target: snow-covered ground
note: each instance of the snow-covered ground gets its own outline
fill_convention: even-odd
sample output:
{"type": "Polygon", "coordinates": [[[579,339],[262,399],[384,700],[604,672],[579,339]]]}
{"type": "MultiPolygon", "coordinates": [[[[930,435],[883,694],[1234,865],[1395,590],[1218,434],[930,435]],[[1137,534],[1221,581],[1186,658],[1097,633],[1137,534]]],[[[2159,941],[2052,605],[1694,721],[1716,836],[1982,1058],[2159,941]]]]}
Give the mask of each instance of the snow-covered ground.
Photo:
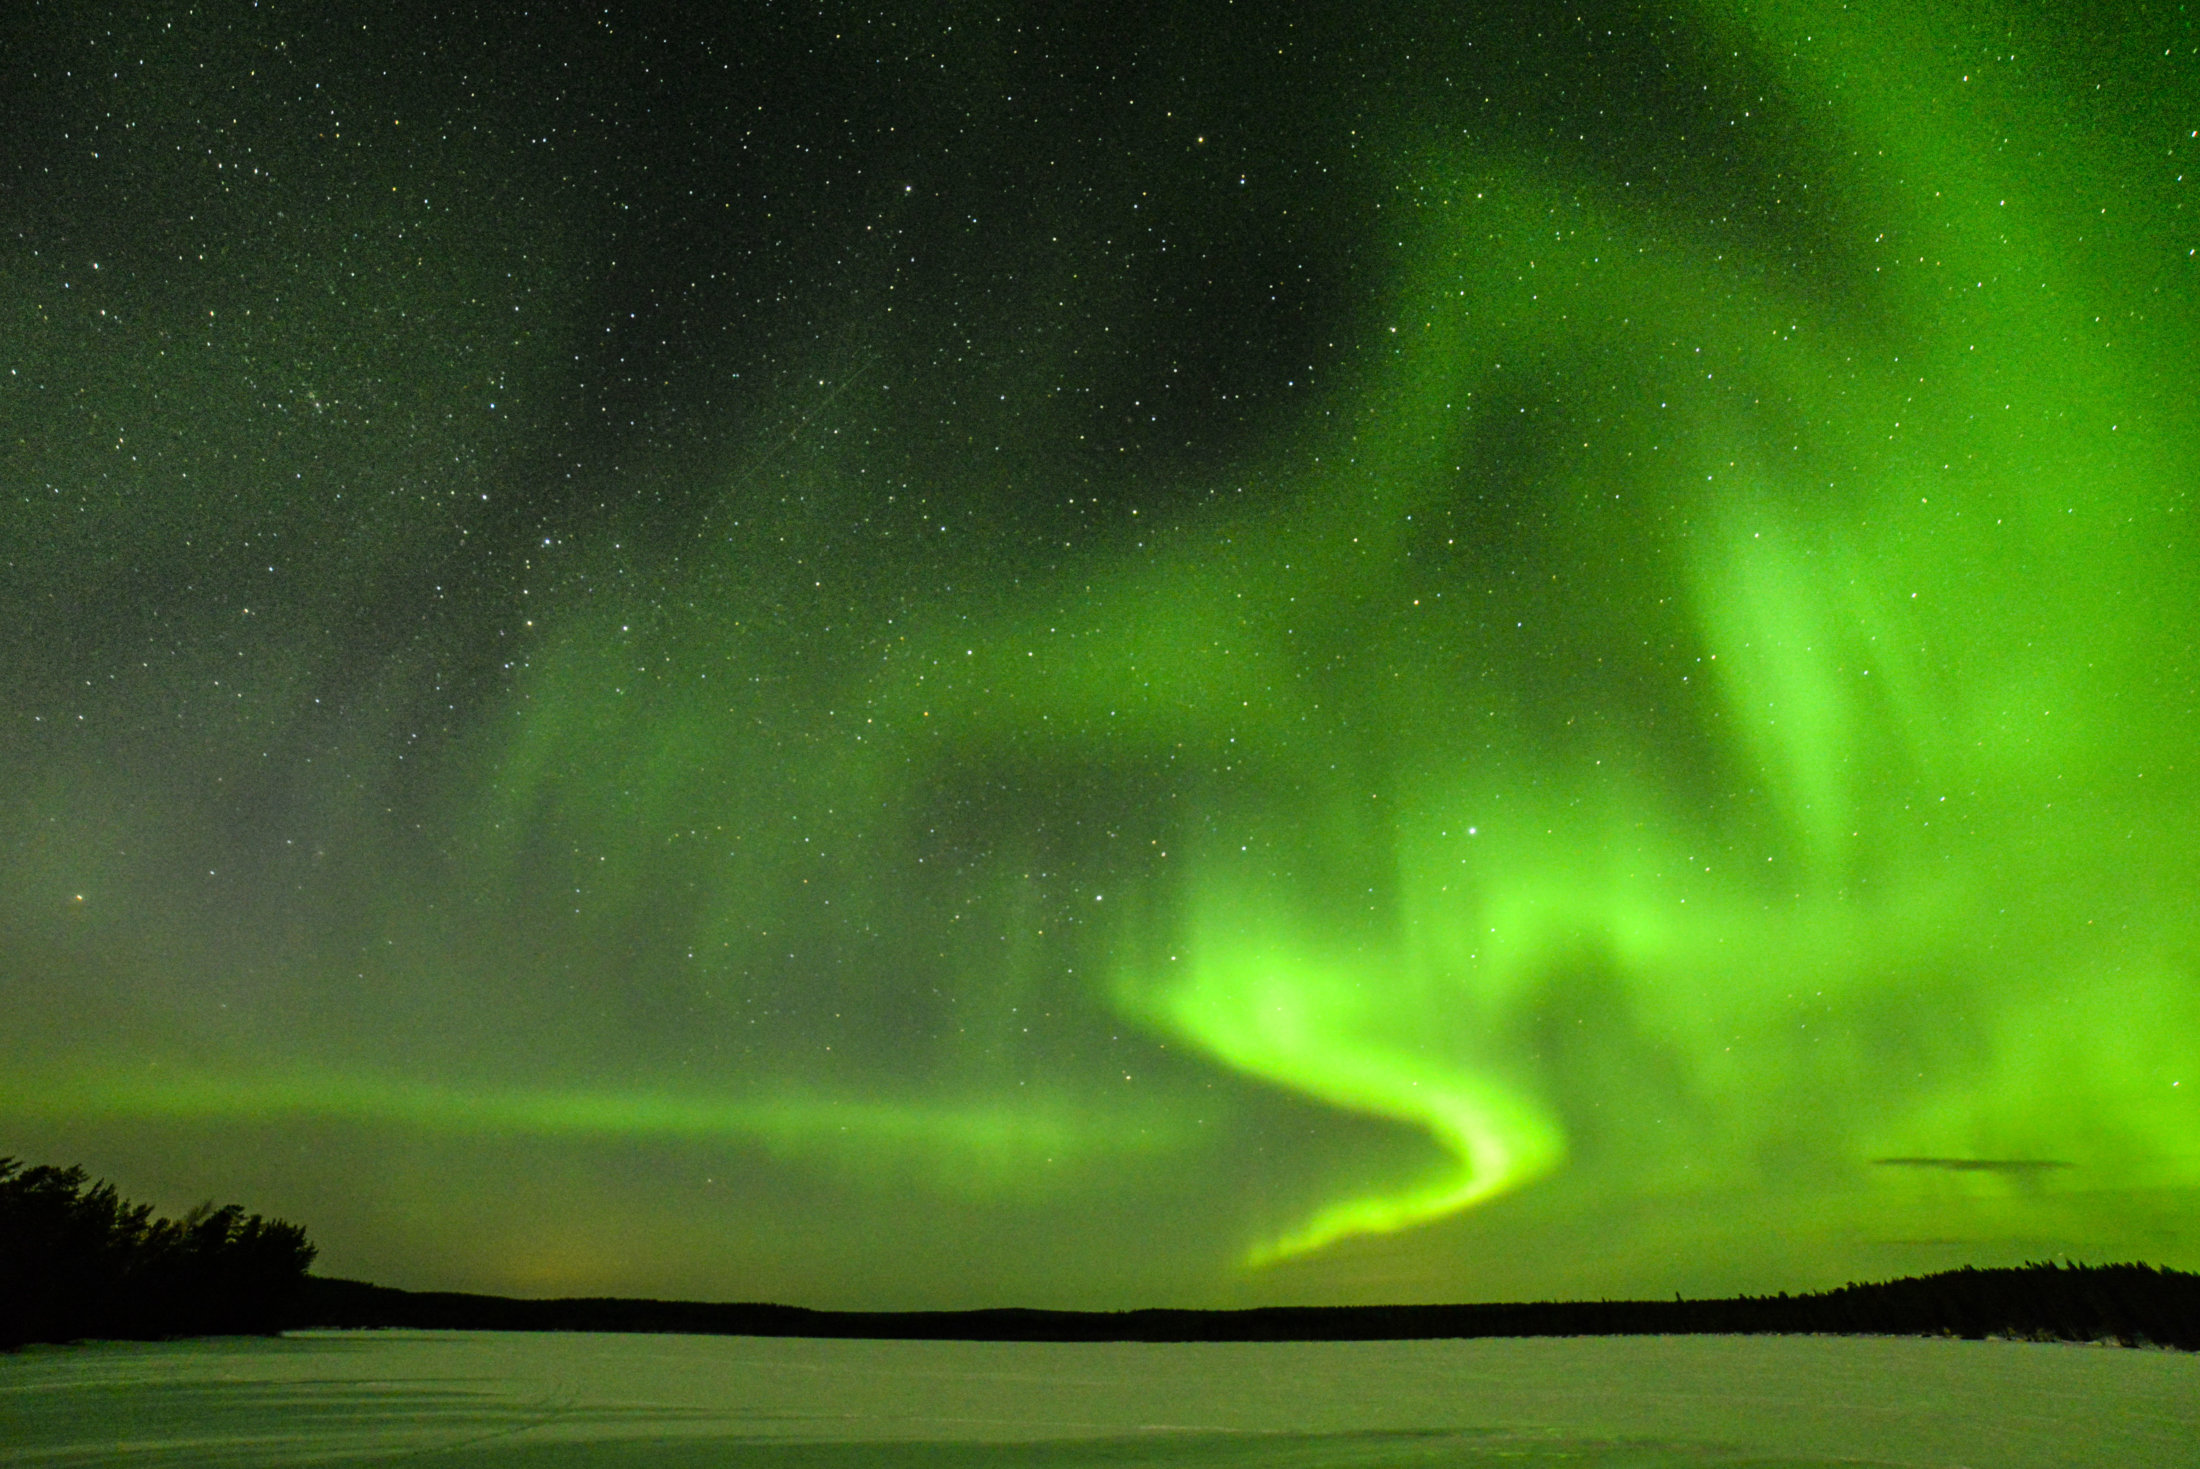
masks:
{"type": "Polygon", "coordinates": [[[888,1465],[919,1469],[1118,1469],[1141,1465],[1306,1469],[1535,1469],[1718,1465],[1883,1464],[2019,1469],[2025,1466],[2200,1466],[2200,1355],[2073,1346],[1888,1339],[1699,1337],[1387,1343],[1094,1345],[839,1342],[715,1337],[332,1331],[281,1338],[43,1348],[0,1359],[0,1463],[34,1465],[474,1464],[496,1469],[725,1464],[817,1469],[888,1465]]]}

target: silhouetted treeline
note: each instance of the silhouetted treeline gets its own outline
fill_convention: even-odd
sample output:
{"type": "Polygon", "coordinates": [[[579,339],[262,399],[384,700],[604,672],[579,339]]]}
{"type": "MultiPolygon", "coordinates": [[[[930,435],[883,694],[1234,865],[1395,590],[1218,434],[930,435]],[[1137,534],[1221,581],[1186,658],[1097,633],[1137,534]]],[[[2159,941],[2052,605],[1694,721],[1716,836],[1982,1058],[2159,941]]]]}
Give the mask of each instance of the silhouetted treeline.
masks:
{"type": "Polygon", "coordinates": [[[31,1167],[0,1157],[0,1349],[32,1342],[274,1332],[301,1327],[653,1332],[844,1338],[1018,1341],[1277,1341],[1674,1334],[1864,1334],[2114,1342],[2200,1350],[2200,1275],[2137,1264],[1966,1269],[1800,1295],[1697,1300],[1077,1312],[1013,1309],[954,1312],[836,1312],[786,1306],[598,1298],[531,1300],[452,1293],[419,1293],[306,1274],[316,1252],[299,1226],[205,1205],[179,1220],[158,1219],[77,1168],[31,1167]]]}
{"type": "Polygon", "coordinates": [[[1698,1300],[1345,1307],[1280,1307],[1230,1311],[1152,1310],[1100,1313],[1005,1309],[958,1312],[838,1312],[762,1304],[718,1304],[606,1298],[530,1300],[452,1293],[415,1293],[337,1279],[311,1279],[303,1308],[306,1324],[325,1327],[689,1333],[840,1338],[1019,1341],[1227,1341],[1364,1340],[1650,1334],[1804,1334],[1913,1335],[2109,1342],[2200,1350],[2200,1275],[2142,1265],[2070,1266],[2037,1263],[2015,1268],[1962,1270],[1804,1295],[1698,1300]]]}
{"type": "Polygon", "coordinates": [[[14,1158],[0,1158],[0,1348],[90,1338],[149,1338],[209,1334],[267,1334],[296,1325],[303,1281],[316,1252],[299,1226],[245,1214],[239,1206],[200,1206],[178,1221],[154,1217],[151,1207],[122,1200],[110,1184],[90,1182],[82,1168],[26,1167],[14,1158]]]}

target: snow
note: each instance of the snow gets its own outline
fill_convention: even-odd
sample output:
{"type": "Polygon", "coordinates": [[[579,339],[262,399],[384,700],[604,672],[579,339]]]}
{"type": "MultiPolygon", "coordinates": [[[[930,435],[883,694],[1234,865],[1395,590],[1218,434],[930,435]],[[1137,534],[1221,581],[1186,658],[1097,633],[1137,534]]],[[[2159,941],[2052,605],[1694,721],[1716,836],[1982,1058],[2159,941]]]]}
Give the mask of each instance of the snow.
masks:
{"type": "Polygon", "coordinates": [[[828,1341],[657,1335],[329,1332],[276,1338],[38,1348],[0,1359],[0,1463],[44,1466],[460,1463],[506,1469],[735,1464],[795,1468],[1118,1469],[1139,1465],[1307,1469],[1594,1469],[1649,1466],[1867,1464],[2026,1469],[2030,1466],[2200,1466],[2200,1355],[2065,1345],[1903,1339],[1710,1337],[1273,1344],[998,1344],[828,1341]]]}

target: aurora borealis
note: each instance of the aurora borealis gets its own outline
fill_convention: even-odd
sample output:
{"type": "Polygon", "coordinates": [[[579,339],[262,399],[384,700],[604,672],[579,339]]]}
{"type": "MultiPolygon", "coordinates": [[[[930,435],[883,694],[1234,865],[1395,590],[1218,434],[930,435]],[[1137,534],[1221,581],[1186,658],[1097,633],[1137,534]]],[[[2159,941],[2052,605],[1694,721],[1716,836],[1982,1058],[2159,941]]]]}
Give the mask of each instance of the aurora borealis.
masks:
{"type": "Polygon", "coordinates": [[[0,282],[0,1153],[81,1163],[170,1208],[214,1192],[309,1225],[327,1271],[417,1287],[779,1300],[816,1306],[1187,1305],[1768,1291],[2054,1255],[2200,1268],[2200,205],[2200,22],[2182,8],[1867,2],[1554,9],[1505,5],[450,8],[19,4],[0,23],[9,122],[0,282]]]}

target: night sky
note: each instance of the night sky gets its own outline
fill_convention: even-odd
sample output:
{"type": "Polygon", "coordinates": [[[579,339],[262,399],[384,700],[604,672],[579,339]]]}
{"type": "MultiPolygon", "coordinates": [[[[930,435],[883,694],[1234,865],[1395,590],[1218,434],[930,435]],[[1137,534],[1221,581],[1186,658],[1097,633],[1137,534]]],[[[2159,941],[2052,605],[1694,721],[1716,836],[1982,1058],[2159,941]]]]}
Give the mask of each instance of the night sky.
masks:
{"type": "Polygon", "coordinates": [[[1206,1305],[1768,1291],[2047,1256],[2200,1266],[2200,22],[2185,5],[1294,3],[561,5],[16,3],[0,28],[0,1154],[83,1165],[171,1211],[211,1195],[306,1224],[329,1272],[424,1288],[665,1295],[857,1307],[1206,1305]]]}

